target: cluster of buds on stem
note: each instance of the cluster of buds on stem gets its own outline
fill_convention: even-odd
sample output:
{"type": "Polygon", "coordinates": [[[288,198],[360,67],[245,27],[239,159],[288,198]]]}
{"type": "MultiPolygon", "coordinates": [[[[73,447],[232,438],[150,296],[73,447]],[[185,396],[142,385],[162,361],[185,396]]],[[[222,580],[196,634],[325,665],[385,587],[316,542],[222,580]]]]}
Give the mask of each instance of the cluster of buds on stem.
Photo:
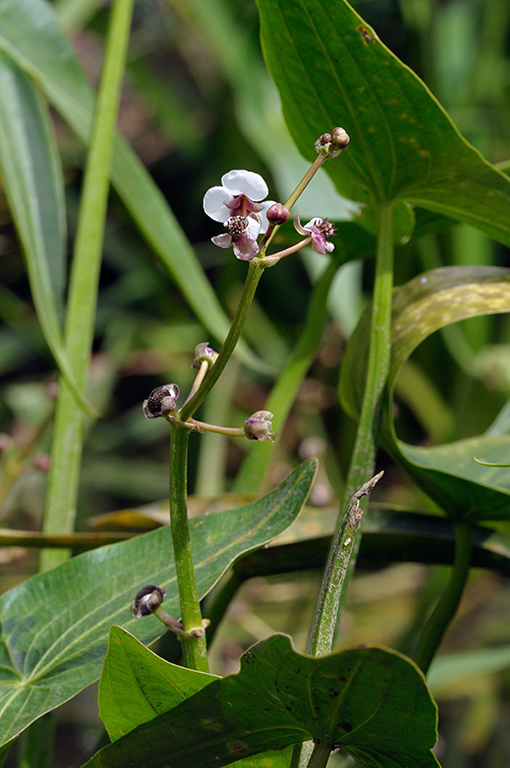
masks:
{"type": "Polygon", "coordinates": [[[332,134],[326,133],[321,135],[315,143],[315,149],[319,155],[320,154],[330,158],[335,158],[347,147],[350,141],[350,137],[344,129],[340,127],[335,127],[332,134]]]}

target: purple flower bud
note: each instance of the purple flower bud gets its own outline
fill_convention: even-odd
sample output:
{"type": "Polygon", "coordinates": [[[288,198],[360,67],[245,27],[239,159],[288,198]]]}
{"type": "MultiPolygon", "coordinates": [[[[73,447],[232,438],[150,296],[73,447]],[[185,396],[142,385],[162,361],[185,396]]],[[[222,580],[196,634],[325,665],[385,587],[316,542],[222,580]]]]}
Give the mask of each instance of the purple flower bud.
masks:
{"type": "Polygon", "coordinates": [[[136,618],[141,618],[151,614],[160,606],[164,599],[166,594],[165,590],[163,588],[153,585],[148,585],[140,590],[137,594],[133,603],[131,606],[131,613],[136,618]]]}
{"type": "Polygon", "coordinates": [[[275,203],[268,209],[266,214],[268,221],[272,224],[280,225],[285,223],[289,220],[290,216],[290,212],[284,205],[279,203],[275,203]]]}
{"type": "Polygon", "coordinates": [[[248,438],[252,440],[262,440],[274,442],[276,438],[276,433],[270,432],[272,425],[271,419],[273,418],[273,414],[268,411],[262,410],[254,413],[245,421],[244,426],[245,433],[248,438]]]}
{"type": "Polygon", "coordinates": [[[195,369],[199,369],[202,362],[208,362],[210,368],[215,363],[218,356],[218,353],[208,346],[208,342],[198,344],[195,348],[194,353],[194,359],[191,367],[195,369]]]}
{"type": "Polygon", "coordinates": [[[151,419],[167,415],[175,411],[179,394],[179,387],[175,384],[168,384],[158,387],[152,391],[147,399],[143,402],[142,407],[143,412],[146,418],[151,419]]]}

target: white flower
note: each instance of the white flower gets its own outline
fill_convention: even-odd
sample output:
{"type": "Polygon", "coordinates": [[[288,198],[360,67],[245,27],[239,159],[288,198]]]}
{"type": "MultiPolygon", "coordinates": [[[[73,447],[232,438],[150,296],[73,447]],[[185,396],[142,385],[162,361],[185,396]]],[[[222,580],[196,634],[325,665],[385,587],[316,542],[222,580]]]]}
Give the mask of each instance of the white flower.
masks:
{"type": "Polygon", "coordinates": [[[242,259],[252,259],[258,252],[257,237],[266,231],[269,225],[266,214],[268,208],[273,205],[273,201],[266,201],[262,202],[268,193],[267,184],[259,174],[243,170],[232,170],[221,177],[222,186],[216,186],[209,189],[204,195],[203,204],[205,213],[214,220],[225,224],[228,233],[216,237],[212,239],[215,244],[225,248],[233,244],[236,257],[242,259]]]}

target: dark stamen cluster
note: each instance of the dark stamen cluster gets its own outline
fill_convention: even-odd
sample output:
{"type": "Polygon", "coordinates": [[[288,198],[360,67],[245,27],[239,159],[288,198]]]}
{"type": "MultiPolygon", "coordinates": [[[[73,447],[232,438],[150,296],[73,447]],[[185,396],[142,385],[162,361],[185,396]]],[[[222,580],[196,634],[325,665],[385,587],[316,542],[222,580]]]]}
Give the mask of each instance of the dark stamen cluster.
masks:
{"type": "Polygon", "coordinates": [[[237,241],[245,231],[248,225],[248,221],[246,217],[240,216],[233,216],[228,219],[225,223],[225,227],[232,238],[233,242],[237,241]]]}
{"type": "Polygon", "coordinates": [[[336,229],[330,220],[326,218],[321,221],[317,224],[317,229],[324,234],[324,235],[328,240],[336,235],[336,229]]]}

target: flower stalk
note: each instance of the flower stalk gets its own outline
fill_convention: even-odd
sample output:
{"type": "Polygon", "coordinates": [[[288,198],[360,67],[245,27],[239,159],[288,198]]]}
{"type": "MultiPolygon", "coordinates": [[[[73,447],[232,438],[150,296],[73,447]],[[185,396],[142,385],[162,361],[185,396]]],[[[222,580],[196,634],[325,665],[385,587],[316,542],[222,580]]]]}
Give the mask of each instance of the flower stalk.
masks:
{"type": "Polygon", "coordinates": [[[193,415],[203,402],[219,378],[233,353],[246,321],[262,272],[284,256],[297,251],[309,244],[320,253],[330,252],[334,246],[325,239],[334,235],[334,228],[327,220],[313,219],[304,227],[294,225],[305,238],[295,246],[265,259],[266,249],[278,227],[289,219],[289,210],[325,159],[339,154],[350,139],[342,129],[334,129],[333,136],[324,133],[316,144],[318,157],[284,206],[267,200],[268,188],[262,177],[252,172],[235,170],[223,175],[221,186],[213,187],[206,192],[203,203],[204,211],[213,219],[224,224],[226,233],[211,238],[222,249],[232,246],[236,257],[250,262],[242,295],[224,344],[218,355],[205,343],[196,347],[193,365],[199,371],[189,395],[181,409],[177,410],[178,387],[174,383],[154,390],[143,404],[143,410],[147,418],[165,417],[171,427],[170,472],[170,514],[177,579],[180,597],[182,629],[177,632],[182,642],[184,665],[201,671],[208,671],[207,650],[193,560],[186,502],[187,486],[187,450],[190,431],[208,431],[233,436],[245,436],[252,440],[274,441],[277,435],[271,431],[273,414],[268,411],[258,411],[247,419],[243,428],[220,427],[193,419],[193,415]],[[259,235],[267,232],[267,236],[257,243],[259,235]]]}
{"type": "Polygon", "coordinates": [[[360,525],[350,526],[349,509],[344,513],[350,501],[364,486],[367,477],[373,475],[381,417],[383,392],[390,366],[392,290],[393,286],[393,212],[391,204],[381,204],[379,216],[379,229],[371,322],[370,343],[368,356],[365,388],[354,449],[347,478],[346,486],[336,531],[332,541],[312,627],[308,648],[308,652],[321,656],[331,652],[342,605],[350,575],[353,569],[359,545],[360,525]]]}

